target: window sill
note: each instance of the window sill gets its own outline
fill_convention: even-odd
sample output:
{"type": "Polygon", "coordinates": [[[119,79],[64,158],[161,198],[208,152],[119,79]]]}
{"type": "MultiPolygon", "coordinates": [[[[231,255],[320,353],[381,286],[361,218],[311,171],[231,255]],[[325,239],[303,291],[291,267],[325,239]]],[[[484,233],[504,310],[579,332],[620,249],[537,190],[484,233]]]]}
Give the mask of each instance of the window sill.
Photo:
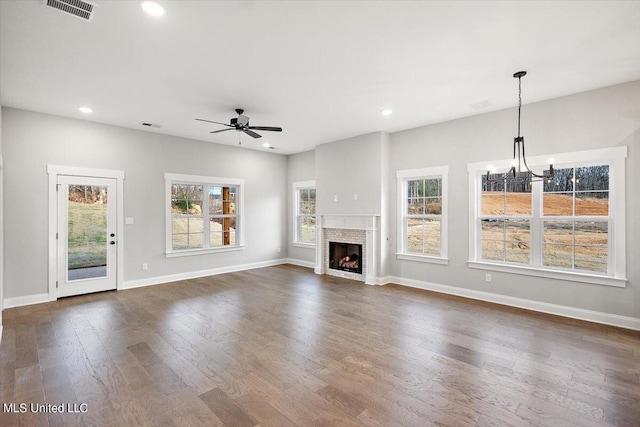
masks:
{"type": "Polygon", "coordinates": [[[308,243],[296,242],[292,242],[292,246],[296,247],[312,249],[315,249],[316,245],[315,243],[308,243]]]}
{"type": "Polygon", "coordinates": [[[448,258],[444,258],[440,257],[423,255],[412,254],[402,253],[396,253],[396,258],[400,260],[404,260],[421,262],[428,263],[444,265],[450,264],[448,258]]]}
{"type": "Polygon", "coordinates": [[[617,287],[626,287],[627,279],[617,277],[577,272],[553,270],[528,266],[507,265],[481,261],[468,261],[469,268],[503,272],[553,279],[570,281],[594,284],[617,287]]]}
{"type": "Polygon", "coordinates": [[[214,248],[198,249],[192,249],[176,251],[166,252],[164,257],[169,258],[180,257],[202,255],[206,254],[223,253],[227,252],[240,251],[244,250],[244,246],[231,246],[227,247],[214,248]]]}

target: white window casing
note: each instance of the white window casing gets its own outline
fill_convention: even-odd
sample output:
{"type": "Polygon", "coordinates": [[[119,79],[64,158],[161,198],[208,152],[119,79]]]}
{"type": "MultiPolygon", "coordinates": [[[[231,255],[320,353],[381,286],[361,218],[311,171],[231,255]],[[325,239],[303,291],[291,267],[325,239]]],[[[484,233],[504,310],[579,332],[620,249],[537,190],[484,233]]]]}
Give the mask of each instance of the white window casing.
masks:
{"type": "Polygon", "coordinates": [[[305,240],[300,234],[300,228],[299,226],[300,222],[304,217],[316,219],[315,207],[313,211],[314,212],[302,213],[300,207],[300,191],[316,190],[316,180],[309,180],[307,181],[301,181],[293,182],[293,227],[294,233],[292,245],[297,247],[310,248],[315,248],[315,238],[305,240]]]}
{"type": "Polygon", "coordinates": [[[166,258],[244,250],[244,179],[202,176],[170,173],[165,173],[165,202],[166,228],[165,232],[166,240],[165,254],[166,258]],[[203,202],[201,215],[203,226],[202,235],[203,243],[201,248],[174,249],[173,244],[172,215],[172,185],[191,185],[203,187],[203,202]],[[229,245],[215,246],[210,245],[210,219],[218,216],[209,213],[208,206],[208,195],[204,190],[211,187],[233,187],[235,191],[235,211],[232,216],[235,221],[235,242],[229,245]]]}
{"type": "Polygon", "coordinates": [[[415,169],[401,170],[396,171],[397,187],[397,238],[396,259],[405,260],[448,265],[448,176],[449,166],[440,166],[415,169]],[[441,214],[409,215],[408,202],[408,186],[410,181],[423,180],[437,179],[441,180],[441,214]],[[438,254],[428,254],[411,252],[408,247],[408,222],[410,217],[415,218],[440,220],[440,249],[438,254]]]}
{"type": "Polygon", "coordinates": [[[626,196],[625,181],[625,161],[628,150],[625,146],[533,157],[527,158],[527,163],[534,172],[539,173],[548,168],[551,156],[555,169],[588,167],[593,166],[609,166],[609,216],[592,218],[608,225],[607,245],[608,251],[606,272],[549,267],[543,263],[543,243],[544,222],[580,219],[584,221],[590,220],[588,216],[551,217],[543,215],[543,182],[537,181],[532,183],[531,195],[532,203],[530,222],[530,247],[531,255],[529,264],[517,264],[505,262],[483,260],[481,254],[481,210],[482,178],[490,168],[500,171],[507,171],[511,166],[511,160],[472,163],[468,165],[469,189],[469,267],[474,268],[571,281],[622,287],[626,286],[625,200],[626,196]]]}

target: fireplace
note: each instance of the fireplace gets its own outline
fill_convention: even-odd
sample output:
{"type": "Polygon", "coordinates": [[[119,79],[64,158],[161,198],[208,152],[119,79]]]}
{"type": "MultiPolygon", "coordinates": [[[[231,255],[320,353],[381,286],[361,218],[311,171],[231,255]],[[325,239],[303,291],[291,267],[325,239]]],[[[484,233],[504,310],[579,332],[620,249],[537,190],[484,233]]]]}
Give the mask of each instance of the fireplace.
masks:
{"type": "Polygon", "coordinates": [[[316,237],[316,262],[314,271],[318,274],[323,274],[360,281],[370,284],[378,284],[382,281],[379,275],[379,264],[381,256],[379,230],[380,215],[345,214],[341,215],[333,214],[317,215],[316,224],[317,228],[316,237]],[[340,266],[340,262],[348,255],[350,264],[345,265],[346,259],[340,266]],[[353,254],[357,254],[357,267],[353,259],[353,254]]]}
{"type": "Polygon", "coordinates": [[[340,270],[353,273],[362,274],[363,259],[362,244],[337,242],[329,241],[329,269],[340,270]]]}

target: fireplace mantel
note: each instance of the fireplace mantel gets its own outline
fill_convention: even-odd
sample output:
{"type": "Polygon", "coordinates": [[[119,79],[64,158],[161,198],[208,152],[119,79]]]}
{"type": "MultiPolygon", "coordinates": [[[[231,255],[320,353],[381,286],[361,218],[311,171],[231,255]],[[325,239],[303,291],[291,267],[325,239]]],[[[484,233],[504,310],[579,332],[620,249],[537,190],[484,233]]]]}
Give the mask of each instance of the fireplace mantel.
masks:
{"type": "Polygon", "coordinates": [[[321,228],[351,229],[366,230],[377,230],[380,215],[368,214],[370,215],[362,214],[322,214],[317,216],[322,219],[320,222],[321,228]]]}
{"type": "MultiPolygon", "coordinates": [[[[318,214],[316,218],[316,262],[314,270],[316,274],[327,274],[327,251],[325,247],[329,244],[325,241],[325,232],[327,229],[344,230],[363,230],[365,234],[364,250],[365,254],[365,267],[363,271],[364,281],[367,284],[379,284],[376,279],[380,257],[379,249],[379,233],[380,215],[374,214],[318,214]]],[[[344,277],[348,276],[336,273],[344,277]]]]}

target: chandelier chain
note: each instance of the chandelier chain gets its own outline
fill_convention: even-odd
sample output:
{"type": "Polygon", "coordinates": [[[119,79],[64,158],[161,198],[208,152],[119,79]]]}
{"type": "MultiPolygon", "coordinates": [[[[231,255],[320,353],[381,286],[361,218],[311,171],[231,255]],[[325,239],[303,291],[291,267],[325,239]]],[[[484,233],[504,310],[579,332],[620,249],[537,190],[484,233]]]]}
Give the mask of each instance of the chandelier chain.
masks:
{"type": "Polygon", "coordinates": [[[521,77],[518,77],[519,82],[518,101],[518,137],[520,137],[521,130],[520,125],[521,127],[521,107],[522,103],[521,90],[521,77]]]}
{"type": "Polygon", "coordinates": [[[549,180],[553,178],[554,174],[553,162],[549,164],[549,170],[539,174],[532,171],[528,166],[526,157],[524,137],[521,136],[521,119],[522,97],[522,85],[521,78],[527,74],[526,71],[519,71],[512,76],[518,78],[518,110],[517,137],[514,138],[513,151],[513,159],[511,168],[505,173],[497,175],[488,169],[484,181],[486,183],[501,181],[513,180],[517,181],[526,180],[530,182],[537,181],[533,178],[539,178],[536,180],[549,180]],[[521,170],[521,166],[524,166],[524,170],[521,170]]]}

